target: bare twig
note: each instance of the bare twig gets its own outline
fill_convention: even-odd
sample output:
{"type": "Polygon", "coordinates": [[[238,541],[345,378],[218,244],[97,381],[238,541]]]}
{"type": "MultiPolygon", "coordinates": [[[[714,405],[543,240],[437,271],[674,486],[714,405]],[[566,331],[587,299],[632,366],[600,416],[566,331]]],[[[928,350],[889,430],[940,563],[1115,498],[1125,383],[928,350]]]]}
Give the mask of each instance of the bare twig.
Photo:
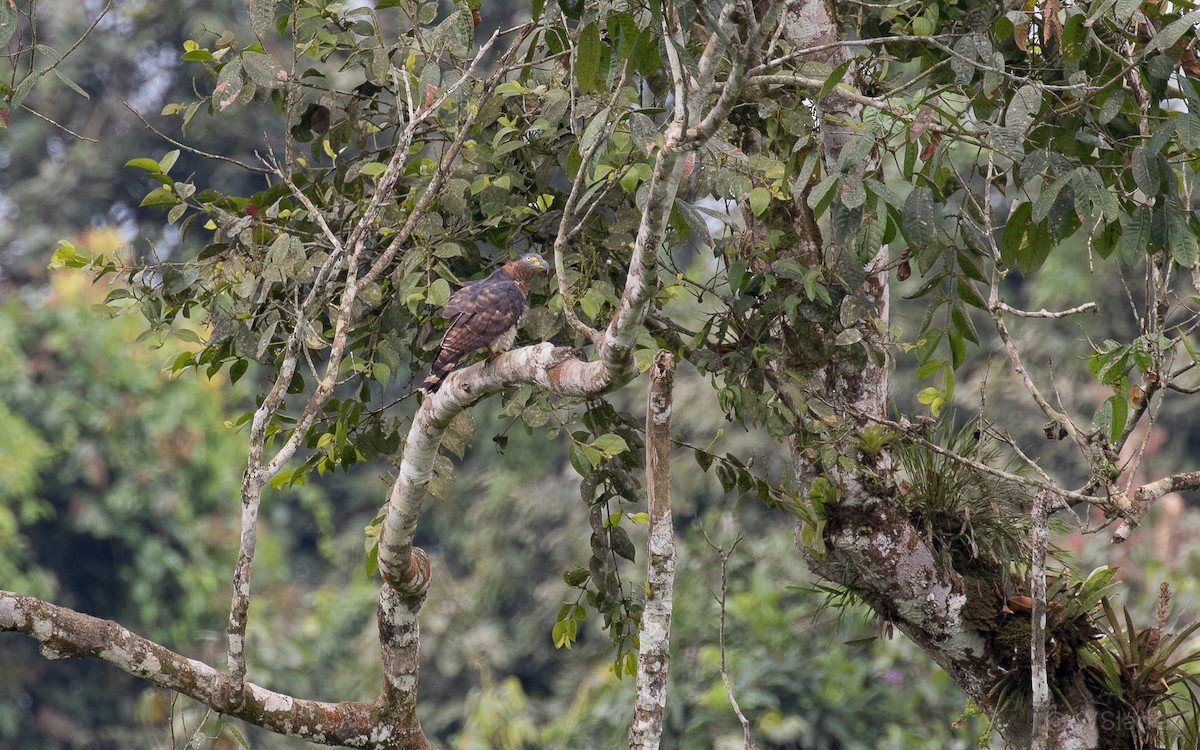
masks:
{"type": "Polygon", "coordinates": [[[83,135],[74,131],[53,119],[33,109],[26,104],[22,103],[21,109],[29,113],[60,130],[79,140],[91,143],[98,143],[98,140],[83,135]]]}
{"type": "Polygon", "coordinates": [[[744,750],[755,750],[749,721],[741,709],[734,694],[726,663],[727,652],[726,645],[726,608],[728,589],[728,562],[743,537],[739,534],[727,551],[713,542],[702,529],[705,540],[717,553],[720,559],[720,593],[717,599],[719,604],[719,629],[720,675],[725,688],[727,697],[742,727],[744,743],[744,750]]]}
{"type": "Polygon", "coordinates": [[[161,139],[182,150],[208,159],[229,163],[250,172],[262,174],[270,174],[272,170],[261,167],[257,167],[226,156],[205,151],[181,142],[164,133],[153,125],[139,112],[131,106],[128,102],[123,100],[123,105],[140,120],[145,127],[161,139]]]}
{"type": "Polygon", "coordinates": [[[1089,311],[1098,312],[1099,308],[1096,302],[1089,302],[1061,311],[1050,311],[1043,309],[1036,311],[1028,311],[1017,309],[1002,301],[997,301],[996,305],[997,309],[1018,317],[1029,318],[1059,319],[1089,311]]]}

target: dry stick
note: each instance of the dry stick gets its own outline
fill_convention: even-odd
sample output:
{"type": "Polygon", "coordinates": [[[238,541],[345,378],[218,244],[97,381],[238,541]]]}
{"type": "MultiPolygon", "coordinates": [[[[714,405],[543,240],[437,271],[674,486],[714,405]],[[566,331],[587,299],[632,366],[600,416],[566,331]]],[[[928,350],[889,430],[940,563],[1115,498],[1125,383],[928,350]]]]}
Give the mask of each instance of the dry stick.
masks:
{"type": "Polygon", "coordinates": [[[725,636],[726,626],[726,606],[728,590],[728,562],[743,537],[739,534],[727,551],[714,543],[702,528],[702,533],[707,543],[716,551],[720,558],[720,593],[718,599],[720,609],[719,616],[719,633],[720,673],[727,697],[743,729],[744,750],[755,750],[749,721],[742,711],[735,697],[727,669],[725,636]]]}
{"type": "Polygon", "coordinates": [[[670,421],[672,407],[675,358],[668,350],[658,350],[650,369],[646,416],[645,449],[647,500],[649,516],[647,578],[647,592],[641,629],[635,700],[635,714],[630,733],[630,750],[658,750],[661,738],[669,667],[669,642],[676,557],[673,528],[670,461],[671,442],[670,421]]]}
{"type": "Polygon", "coordinates": [[[1032,545],[1030,578],[1032,604],[1031,623],[1032,720],[1031,750],[1045,750],[1048,740],[1050,699],[1047,675],[1046,652],[1046,561],[1048,541],[1048,493],[1043,490],[1034,494],[1032,513],[1032,545]]]}
{"type": "Polygon", "coordinates": [[[161,139],[181,150],[207,159],[226,162],[252,173],[263,174],[270,174],[271,170],[251,165],[229,157],[196,148],[173,138],[157,128],[146,119],[144,115],[135,109],[128,102],[123,100],[122,104],[133,114],[138,118],[145,128],[161,139]]]}

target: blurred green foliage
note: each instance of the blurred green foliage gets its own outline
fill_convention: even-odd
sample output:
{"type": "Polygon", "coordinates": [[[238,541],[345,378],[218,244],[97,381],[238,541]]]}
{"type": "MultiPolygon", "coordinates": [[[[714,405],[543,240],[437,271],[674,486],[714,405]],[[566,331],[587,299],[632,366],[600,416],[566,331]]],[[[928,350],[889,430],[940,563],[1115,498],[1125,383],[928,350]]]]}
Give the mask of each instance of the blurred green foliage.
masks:
{"type": "MultiPolygon", "coordinates": [[[[0,368],[6,376],[0,396],[0,418],[3,422],[5,490],[0,495],[0,567],[7,585],[101,617],[116,619],[139,632],[169,644],[196,647],[198,633],[219,628],[219,594],[231,556],[231,511],[236,505],[238,476],[228,469],[239,461],[239,441],[224,426],[225,396],[218,384],[168,378],[160,368],[171,349],[148,350],[133,319],[112,319],[93,308],[103,296],[82,273],[58,274],[47,291],[12,294],[0,308],[0,368]]],[[[64,667],[36,659],[3,672],[3,693],[11,699],[0,701],[0,735],[28,747],[40,747],[34,720],[41,709],[62,711],[92,730],[108,721],[76,714],[82,695],[110,689],[84,679],[54,686],[64,667]]]]}

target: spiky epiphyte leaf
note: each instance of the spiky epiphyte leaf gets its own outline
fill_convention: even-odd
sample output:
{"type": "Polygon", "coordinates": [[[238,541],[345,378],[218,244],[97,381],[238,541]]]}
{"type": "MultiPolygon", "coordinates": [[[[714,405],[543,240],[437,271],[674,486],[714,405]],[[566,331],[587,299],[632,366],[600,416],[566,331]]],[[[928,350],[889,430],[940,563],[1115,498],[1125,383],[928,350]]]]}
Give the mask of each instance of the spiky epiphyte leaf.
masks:
{"type": "MultiPolygon", "coordinates": [[[[906,444],[897,453],[906,482],[902,496],[913,523],[926,537],[945,568],[991,576],[1008,570],[1010,563],[1029,559],[1029,492],[1027,488],[986,473],[964,461],[960,461],[919,444],[906,444]]],[[[942,434],[939,442],[952,452],[978,464],[993,465],[999,452],[978,441],[973,422],[955,434],[942,434]]]]}

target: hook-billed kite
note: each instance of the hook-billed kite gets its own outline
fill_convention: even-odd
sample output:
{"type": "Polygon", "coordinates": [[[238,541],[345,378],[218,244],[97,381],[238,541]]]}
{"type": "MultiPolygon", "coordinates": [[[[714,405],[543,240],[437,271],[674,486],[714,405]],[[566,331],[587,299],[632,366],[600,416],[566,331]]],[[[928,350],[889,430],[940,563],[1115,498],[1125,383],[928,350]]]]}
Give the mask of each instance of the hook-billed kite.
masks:
{"type": "Polygon", "coordinates": [[[529,253],[508,262],[484,279],[466,283],[451,296],[442,314],[449,323],[430,373],[420,387],[428,393],[436,391],[448,373],[455,368],[464,357],[486,347],[491,357],[509,349],[515,340],[518,322],[526,307],[530,280],[536,272],[548,273],[548,264],[539,253],[529,253]]]}

